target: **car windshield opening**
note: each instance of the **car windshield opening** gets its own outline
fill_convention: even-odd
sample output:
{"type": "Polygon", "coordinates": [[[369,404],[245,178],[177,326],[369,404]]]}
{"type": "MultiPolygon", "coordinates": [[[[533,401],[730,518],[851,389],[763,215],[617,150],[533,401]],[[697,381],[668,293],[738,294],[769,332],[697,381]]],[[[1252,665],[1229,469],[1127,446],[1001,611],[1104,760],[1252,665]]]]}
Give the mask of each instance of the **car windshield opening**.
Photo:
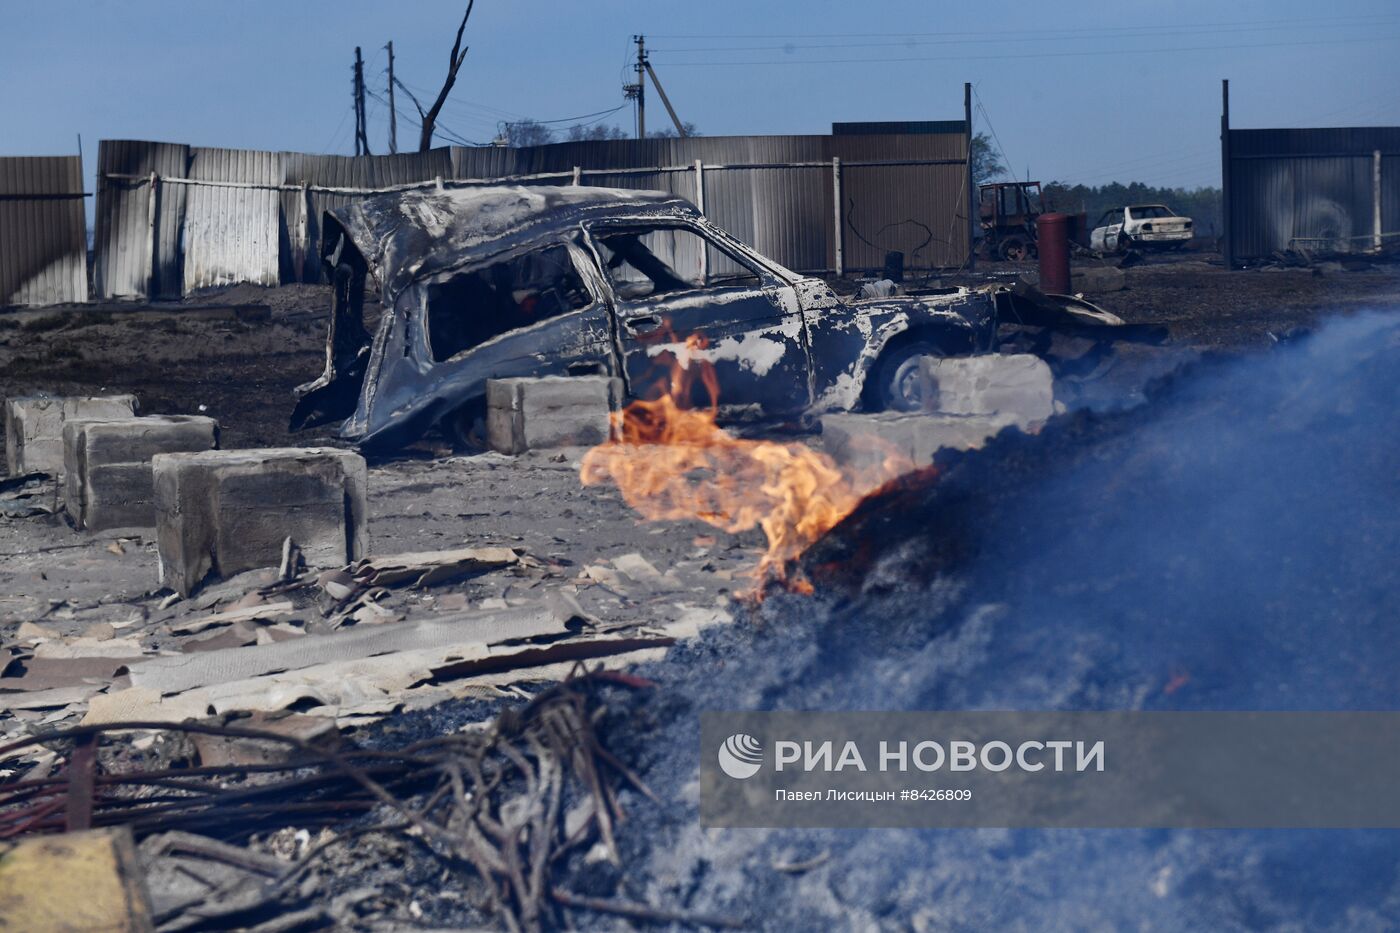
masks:
{"type": "Polygon", "coordinates": [[[640,300],[710,286],[757,286],[761,282],[756,272],[737,262],[693,231],[683,228],[651,228],[605,231],[595,234],[601,258],[618,297],[623,300],[640,300]]]}
{"type": "Polygon", "coordinates": [[[427,286],[427,328],[433,360],[440,362],[497,336],[590,305],[593,300],[578,273],[565,246],[555,245],[490,264],[427,286]]]}
{"type": "Polygon", "coordinates": [[[1130,207],[1131,216],[1136,219],[1144,219],[1167,218],[1175,216],[1170,210],[1163,206],[1130,207]]]}

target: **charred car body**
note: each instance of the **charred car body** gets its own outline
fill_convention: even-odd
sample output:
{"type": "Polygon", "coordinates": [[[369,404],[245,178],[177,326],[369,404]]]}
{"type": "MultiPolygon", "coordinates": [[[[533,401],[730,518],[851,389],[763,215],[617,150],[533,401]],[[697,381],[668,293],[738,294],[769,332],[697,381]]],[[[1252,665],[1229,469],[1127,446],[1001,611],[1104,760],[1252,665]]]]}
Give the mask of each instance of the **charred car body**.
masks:
{"type": "Polygon", "coordinates": [[[706,359],[715,366],[723,408],[756,411],[775,418],[855,406],[913,408],[918,355],[981,353],[996,344],[996,299],[990,291],[951,287],[913,296],[843,302],[823,280],[799,276],[755,252],[706,220],[692,204],[667,193],[582,187],[484,187],[379,196],[326,215],[321,253],[336,294],[322,377],[299,388],[292,429],[344,419],[340,435],[365,447],[407,444],[435,424],[452,424],[484,398],[487,378],[604,373],[622,378],[629,396],[645,396],[672,360],[706,359]],[[365,286],[370,275],[378,283],[383,313],[372,336],[364,322],[365,286]]]}

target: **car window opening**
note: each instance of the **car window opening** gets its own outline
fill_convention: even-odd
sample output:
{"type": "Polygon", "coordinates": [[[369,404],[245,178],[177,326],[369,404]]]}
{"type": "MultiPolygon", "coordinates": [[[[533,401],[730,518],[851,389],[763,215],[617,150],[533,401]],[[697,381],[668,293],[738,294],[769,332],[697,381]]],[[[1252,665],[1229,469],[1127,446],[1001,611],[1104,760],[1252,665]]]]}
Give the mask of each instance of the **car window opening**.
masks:
{"type": "Polygon", "coordinates": [[[757,287],[761,279],[755,271],[739,263],[693,231],[681,228],[654,228],[649,230],[628,230],[604,233],[596,238],[603,263],[618,298],[624,301],[650,300],[672,293],[694,290],[709,285],[757,287]]]}
{"type": "Polygon", "coordinates": [[[588,306],[593,301],[564,246],[556,245],[472,270],[427,287],[427,315],[429,342],[434,361],[440,362],[502,334],[588,306]]]}

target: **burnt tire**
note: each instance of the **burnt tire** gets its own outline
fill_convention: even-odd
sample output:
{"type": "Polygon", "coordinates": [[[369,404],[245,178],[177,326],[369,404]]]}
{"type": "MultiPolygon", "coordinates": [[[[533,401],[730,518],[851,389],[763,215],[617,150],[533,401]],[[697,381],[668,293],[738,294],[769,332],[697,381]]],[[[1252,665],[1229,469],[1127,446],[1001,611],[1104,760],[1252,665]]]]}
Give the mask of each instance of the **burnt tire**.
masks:
{"type": "Polygon", "coordinates": [[[999,246],[999,252],[1000,258],[1006,261],[1021,261],[1027,258],[1030,253],[1030,245],[1024,238],[1012,236],[1002,241],[999,246]]]}
{"type": "Polygon", "coordinates": [[[870,373],[866,407],[876,410],[909,412],[920,410],[924,404],[923,393],[924,383],[919,370],[919,357],[946,355],[934,343],[927,341],[916,341],[893,349],[881,356],[870,373]]]}

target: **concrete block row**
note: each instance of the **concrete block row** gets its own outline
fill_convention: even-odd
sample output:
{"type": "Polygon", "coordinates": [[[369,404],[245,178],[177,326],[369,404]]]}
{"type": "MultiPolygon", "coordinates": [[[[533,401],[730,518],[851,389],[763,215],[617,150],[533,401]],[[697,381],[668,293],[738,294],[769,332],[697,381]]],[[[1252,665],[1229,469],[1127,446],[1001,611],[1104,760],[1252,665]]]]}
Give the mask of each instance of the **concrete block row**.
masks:
{"type": "Polygon", "coordinates": [[[64,467],[63,427],[67,421],[83,418],[94,419],[129,418],[135,416],[136,400],[131,394],[101,397],[13,397],[5,400],[6,457],[9,474],[46,473],[55,476],[61,475],[64,467]]]}
{"type": "Polygon", "coordinates": [[[212,418],[194,416],[149,416],[107,421],[69,419],[63,427],[64,465],[63,499],[66,512],[78,528],[93,531],[121,527],[155,525],[152,460],[157,454],[190,451],[205,451],[218,448],[219,424],[212,418]]]}
{"type": "Polygon", "coordinates": [[[611,413],[621,407],[623,391],[621,379],[598,376],[520,378],[487,380],[487,431],[489,447],[501,453],[518,454],[531,450],[576,446],[591,446],[603,443],[611,436],[611,413]]]}
{"type": "Polygon", "coordinates": [[[291,538],[310,566],[342,566],[367,555],[367,465],[356,452],[328,448],[284,448],[218,451],[219,425],[213,418],[193,416],[136,417],[133,395],[105,397],[39,397],[6,399],[5,414],[8,467],[12,474],[43,472],[62,477],[62,495],[66,510],[78,528],[94,531],[119,527],[156,527],[160,582],[186,596],[205,580],[279,564],[285,539],[291,538]]]}

